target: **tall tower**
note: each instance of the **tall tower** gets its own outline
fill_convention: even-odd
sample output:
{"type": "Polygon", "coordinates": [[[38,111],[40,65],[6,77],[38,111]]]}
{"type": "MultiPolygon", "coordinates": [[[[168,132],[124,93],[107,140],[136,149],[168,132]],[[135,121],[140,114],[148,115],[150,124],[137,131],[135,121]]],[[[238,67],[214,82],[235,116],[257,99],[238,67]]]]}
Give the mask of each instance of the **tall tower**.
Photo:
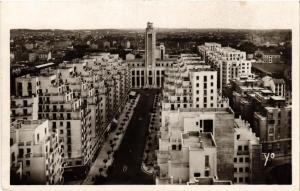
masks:
{"type": "Polygon", "coordinates": [[[155,56],[156,38],[156,34],[153,28],[153,23],[149,22],[147,24],[145,39],[145,43],[146,59],[145,61],[146,65],[146,76],[145,74],[146,80],[146,84],[149,86],[153,86],[154,78],[154,73],[151,68],[155,66],[155,56]]]}

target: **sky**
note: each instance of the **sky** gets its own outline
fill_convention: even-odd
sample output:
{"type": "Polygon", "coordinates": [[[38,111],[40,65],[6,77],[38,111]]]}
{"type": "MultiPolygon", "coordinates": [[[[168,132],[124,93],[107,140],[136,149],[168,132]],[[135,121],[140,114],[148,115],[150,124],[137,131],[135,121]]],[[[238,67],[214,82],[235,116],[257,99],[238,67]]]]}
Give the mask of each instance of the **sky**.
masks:
{"type": "Polygon", "coordinates": [[[76,0],[74,1],[67,0],[63,1],[45,1],[35,2],[31,1],[7,2],[2,3],[1,12],[2,26],[12,28],[49,29],[91,29],[114,28],[145,28],[147,21],[153,22],[155,27],[164,28],[221,28],[254,29],[268,29],[291,28],[294,23],[295,14],[299,10],[299,6],[295,6],[295,2],[250,2],[216,1],[212,2],[195,0],[166,0],[162,1],[150,0],[127,0],[123,1],[115,0],[102,0],[98,1],[92,0],[76,0]]]}

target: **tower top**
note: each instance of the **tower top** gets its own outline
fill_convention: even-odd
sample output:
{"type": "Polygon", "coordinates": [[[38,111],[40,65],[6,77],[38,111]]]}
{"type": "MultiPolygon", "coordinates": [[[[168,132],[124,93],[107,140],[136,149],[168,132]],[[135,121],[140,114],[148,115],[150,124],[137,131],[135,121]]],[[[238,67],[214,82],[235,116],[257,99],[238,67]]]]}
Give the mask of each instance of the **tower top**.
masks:
{"type": "Polygon", "coordinates": [[[153,29],[153,23],[151,22],[147,22],[147,29],[153,29]]]}

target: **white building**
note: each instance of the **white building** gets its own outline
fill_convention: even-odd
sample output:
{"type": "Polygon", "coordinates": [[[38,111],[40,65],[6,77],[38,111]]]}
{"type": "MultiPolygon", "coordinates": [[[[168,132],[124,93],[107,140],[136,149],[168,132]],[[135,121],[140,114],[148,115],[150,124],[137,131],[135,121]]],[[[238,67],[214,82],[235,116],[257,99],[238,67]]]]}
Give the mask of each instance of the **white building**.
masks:
{"type": "Polygon", "coordinates": [[[234,120],[235,127],[234,140],[234,184],[247,184],[252,183],[252,177],[255,176],[253,168],[253,157],[254,153],[252,148],[258,145],[259,145],[259,139],[252,130],[249,123],[245,121],[240,118],[234,120]]]}
{"type": "MultiPolygon", "coordinates": [[[[59,139],[58,132],[52,133],[49,127],[49,120],[33,120],[29,121],[17,121],[12,124],[11,131],[11,136],[10,140],[11,146],[16,148],[11,149],[11,160],[12,164],[18,163],[22,170],[15,168],[11,168],[11,170],[17,169],[22,175],[17,178],[17,179],[18,183],[31,184],[63,184],[63,178],[62,176],[64,171],[63,167],[62,148],[61,142],[63,140],[59,139]]],[[[16,178],[13,176],[17,174],[12,172],[12,179],[16,178]]]]}
{"type": "Polygon", "coordinates": [[[217,72],[209,65],[204,63],[201,58],[194,54],[181,54],[176,63],[166,69],[165,74],[165,78],[163,88],[163,95],[162,108],[167,109],[175,110],[178,108],[207,108],[228,107],[228,100],[219,96],[217,88],[217,72]]]}
{"type": "Polygon", "coordinates": [[[246,52],[241,51],[228,47],[221,47],[221,44],[215,43],[206,43],[198,47],[198,50],[202,58],[206,62],[210,64],[217,69],[219,78],[218,84],[218,88],[221,89],[230,83],[230,80],[235,79],[245,78],[249,78],[249,79],[253,78],[253,74],[251,73],[252,61],[246,59],[246,52]]]}
{"type": "Polygon", "coordinates": [[[234,137],[234,126],[233,122],[234,116],[232,111],[228,108],[181,108],[176,111],[170,110],[162,110],[161,126],[159,136],[159,150],[157,155],[160,172],[158,179],[163,181],[158,183],[185,183],[196,184],[194,173],[201,173],[201,177],[211,178],[215,180],[233,181],[234,177],[233,175],[234,137]],[[205,135],[209,143],[213,140],[214,144],[203,146],[207,146],[207,150],[200,149],[201,140],[198,136],[203,133],[202,139],[205,135]],[[208,173],[203,166],[204,162],[200,162],[197,160],[205,161],[205,155],[209,155],[210,167],[206,170],[212,170],[208,173]],[[184,147],[191,147],[190,143],[198,145],[198,146],[193,153],[193,147],[185,150],[184,147]],[[200,134],[195,137],[195,132],[200,134]],[[191,157],[194,153],[197,157],[191,157]],[[176,166],[169,166],[174,163],[176,166]],[[184,164],[180,165],[180,160],[184,164]],[[214,152],[218,153],[216,157],[214,152]],[[175,171],[176,169],[183,173],[175,171]],[[208,177],[204,174],[209,174],[208,177]]]}
{"type": "Polygon", "coordinates": [[[265,87],[269,87],[274,94],[281,97],[285,98],[285,81],[282,79],[276,79],[269,76],[264,76],[266,77],[262,78],[263,84],[265,87]]]}

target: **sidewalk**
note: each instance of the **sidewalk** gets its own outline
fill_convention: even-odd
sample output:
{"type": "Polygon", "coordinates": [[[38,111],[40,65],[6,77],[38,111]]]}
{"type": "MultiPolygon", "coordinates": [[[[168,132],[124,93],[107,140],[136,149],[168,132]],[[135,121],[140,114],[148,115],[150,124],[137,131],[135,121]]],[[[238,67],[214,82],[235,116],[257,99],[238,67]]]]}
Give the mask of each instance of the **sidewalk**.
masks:
{"type": "Polygon", "coordinates": [[[110,133],[107,139],[103,144],[104,144],[101,149],[94,163],[91,167],[86,179],[81,183],[85,185],[90,185],[94,183],[94,178],[97,176],[101,175],[107,177],[107,171],[108,167],[112,164],[114,159],[113,160],[114,151],[118,150],[120,144],[133,114],[135,108],[139,100],[140,96],[139,94],[135,99],[129,99],[129,101],[125,106],[118,120],[118,124],[116,130],[110,133]],[[109,154],[108,156],[108,152],[110,152],[109,154]]]}
{"type": "Polygon", "coordinates": [[[161,97],[159,95],[155,95],[155,100],[153,106],[153,113],[151,113],[149,128],[149,133],[147,138],[143,156],[143,163],[142,161],[141,169],[146,173],[150,175],[151,175],[156,172],[155,171],[156,157],[156,153],[155,153],[158,148],[158,139],[157,135],[161,124],[160,119],[160,114],[159,116],[160,109],[158,104],[160,101],[161,97]]]}

